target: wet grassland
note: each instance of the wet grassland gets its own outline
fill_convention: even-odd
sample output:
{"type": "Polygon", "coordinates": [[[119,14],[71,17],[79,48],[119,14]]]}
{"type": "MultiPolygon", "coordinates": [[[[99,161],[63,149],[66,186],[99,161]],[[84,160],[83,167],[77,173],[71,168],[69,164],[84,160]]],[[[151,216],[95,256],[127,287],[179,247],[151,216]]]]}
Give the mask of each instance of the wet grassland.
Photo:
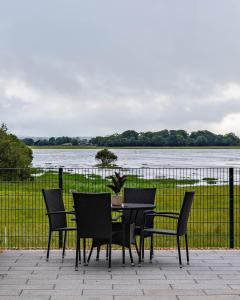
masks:
{"type": "MultiPolygon", "coordinates": [[[[156,211],[170,211],[179,212],[182,203],[184,192],[194,190],[195,192],[195,197],[190,217],[188,229],[189,233],[189,245],[194,248],[213,247],[229,247],[229,187],[226,181],[220,181],[216,178],[212,177],[207,177],[199,179],[183,178],[170,178],[158,176],[151,178],[145,178],[140,175],[129,175],[125,187],[157,187],[156,200],[156,211]]],[[[48,232],[48,222],[44,203],[41,192],[42,188],[58,188],[59,184],[59,174],[55,171],[48,170],[44,172],[37,172],[32,180],[24,181],[0,181],[0,248],[45,248],[47,244],[48,232]]],[[[111,192],[106,186],[110,181],[105,175],[87,171],[88,172],[82,174],[70,172],[64,172],[62,180],[64,195],[64,201],[67,210],[72,210],[73,204],[71,190],[86,192],[111,192]]],[[[155,238],[154,247],[159,248],[175,248],[176,242],[174,237],[161,237],[159,236],[155,238]]],[[[176,221],[172,219],[167,219],[162,217],[155,220],[155,226],[165,228],[172,229],[176,227],[176,221]]],[[[237,222],[239,218],[239,186],[234,186],[234,215],[237,222]]],[[[239,245],[239,234],[240,228],[239,223],[235,223],[234,229],[235,245],[239,245]]],[[[75,233],[69,235],[67,244],[69,248],[74,248],[75,244],[75,233]]],[[[58,237],[56,233],[53,242],[53,247],[58,247],[58,237]]],[[[70,226],[75,224],[70,215],[68,221],[70,226]]]]}

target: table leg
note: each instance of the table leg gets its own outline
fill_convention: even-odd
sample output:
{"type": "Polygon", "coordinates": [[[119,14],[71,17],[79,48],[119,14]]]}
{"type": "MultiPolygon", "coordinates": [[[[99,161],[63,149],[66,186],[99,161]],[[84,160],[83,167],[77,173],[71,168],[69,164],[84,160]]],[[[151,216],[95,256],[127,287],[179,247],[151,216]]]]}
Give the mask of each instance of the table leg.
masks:
{"type": "Polygon", "coordinates": [[[123,224],[123,239],[122,254],[122,263],[124,267],[125,265],[125,238],[126,240],[125,233],[126,227],[124,221],[123,224]]]}

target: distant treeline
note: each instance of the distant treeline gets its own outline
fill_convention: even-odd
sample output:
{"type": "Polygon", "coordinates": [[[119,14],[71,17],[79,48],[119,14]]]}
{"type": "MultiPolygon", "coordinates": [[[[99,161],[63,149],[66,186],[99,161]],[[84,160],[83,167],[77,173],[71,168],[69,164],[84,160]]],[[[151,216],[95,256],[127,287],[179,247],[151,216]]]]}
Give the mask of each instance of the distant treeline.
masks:
{"type": "Polygon", "coordinates": [[[141,132],[139,133],[133,130],[128,130],[120,134],[115,134],[108,136],[98,136],[89,140],[90,144],[98,146],[110,147],[114,146],[118,147],[129,146],[170,146],[168,147],[175,146],[236,146],[240,145],[240,139],[233,133],[229,133],[224,135],[216,134],[206,130],[188,133],[184,130],[163,130],[155,132],[141,132]]]}
{"type": "Polygon", "coordinates": [[[48,139],[41,139],[35,140],[31,138],[25,138],[21,140],[27,145],[30,146],[53,146],[58,145],[56,146],[63,145],[70,145],[74,146],[81,145],[86,145],[88,144],[88,140],[87,139],[83,139],[77,138],[79,137],[73,138],[64,136],[62,137],[52,137],[48,139]]]}
{"type": "Polygon", "coordinates": [[[28,146],[51,146],[70,145],[74,146],[83,145],[89,145],[108,147],[117,147],[140,146],[164,146],[168,147],[175,146],[223,146],[240,146],[240,138],[233,133],[229,133],[224,135],[216,134],[206,130],[193,132],[189,133],[184,130],[165,130],[167,129],[155,132],[137,132],[133,130],[127,130],[120,134],[117,133],[109,136],[98,136],[89,140],[87,139],[81,139],[77,137],[74,138],[65,136],[61,137],[52,137],[48,139],[41,139],[35,140],[31,138],[25,138],[21,140],[28,146]]]}

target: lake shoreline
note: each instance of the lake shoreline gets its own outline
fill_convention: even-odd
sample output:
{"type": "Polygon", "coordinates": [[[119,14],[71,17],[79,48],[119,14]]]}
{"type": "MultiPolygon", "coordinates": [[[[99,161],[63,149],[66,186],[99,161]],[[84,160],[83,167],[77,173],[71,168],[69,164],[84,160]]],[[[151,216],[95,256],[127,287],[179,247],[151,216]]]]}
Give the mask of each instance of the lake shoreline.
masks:
{"type": "Polygon", "coordinates": [[[96,146],[76,146],[64,145],[61,145],[57,146],[28,146],[32,149],[62,149],[60,150],[69,149],[82,149],[86,150],[97,149],[102,149],[104,148],[121,150],[119,149],[145,149],[143,150],[151,149],[149,150],[156,149],[161,149],[165,150],[170,149],[176,149],[180,150],[191,149],[215,149],[213,150],[220,149],[240,149],[240,146],[200,146],[189,146],[179,147],[171,146],[173,147],[155,146],[157,147],[152,146],[146,147],[148,146],[138,146],[120,147],[116,147],[96,146]]]}

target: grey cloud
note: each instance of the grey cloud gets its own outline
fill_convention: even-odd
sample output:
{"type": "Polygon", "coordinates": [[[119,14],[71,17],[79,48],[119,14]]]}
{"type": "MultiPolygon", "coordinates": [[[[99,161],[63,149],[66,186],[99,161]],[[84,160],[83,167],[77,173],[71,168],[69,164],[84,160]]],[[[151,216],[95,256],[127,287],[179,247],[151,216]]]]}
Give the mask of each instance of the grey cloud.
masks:
{"type": "Polygon", "coordinates": [[[0,83],[15,79],[34,91],[39,103],[26,103],[23,95],[8,98],[5,93],[5,86],[0,86],[0,119],[8,123],[10,128],[20,134],[58,135],[63,134],[85,135],[106,134],[131,128],[138,130],[159,130],[163,128],[184,128],[191,131],[194,121],[210,129],[213,122],[220,123],[230,113],[240,114],[240,104],[230,97],[223,102],[210,100],[218,97],[218,90],[232,83],[240,85],[240,69],[239,65],[240,41],[238,37],[240,30],[240,2],[236,0],[215,0],[209,1],[193,0],[130,0],[113,1],[109,0],[82,1],[72,0],[33,1],[27,0],[18,1],[0,1],[0,79],[0,83]],[[52,107],[56,107],[56,114],[52,114],[52,107]],[[156,101],[160,97],[166,100],[156,101]]]}

